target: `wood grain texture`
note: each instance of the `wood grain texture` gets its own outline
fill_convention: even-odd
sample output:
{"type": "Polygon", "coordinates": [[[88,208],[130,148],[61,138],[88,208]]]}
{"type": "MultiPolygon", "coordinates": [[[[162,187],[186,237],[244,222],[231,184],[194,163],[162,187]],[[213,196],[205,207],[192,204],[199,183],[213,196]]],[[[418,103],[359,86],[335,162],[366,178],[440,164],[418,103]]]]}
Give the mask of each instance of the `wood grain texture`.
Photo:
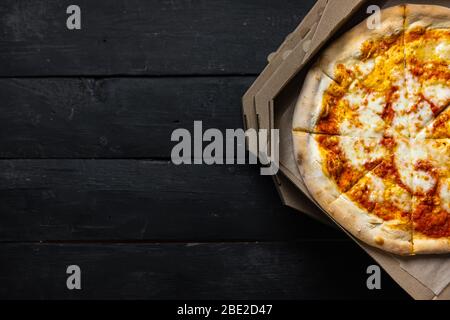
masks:
{"type": "Polygon", "coordinates": [[[7,299],[18,298],[83,299],[119,299],[266,299],[372,299],[407,298],[406,294],[383,272],[381,280],[383,290],[368,290],[366,286],[366,268],[373,263],[353,242],[302,242],[298,243],[227,243],[205,244],[194,243],[182,244],[104,244],[100,245],[36,244],[8,244],[0,246],[0,298],[7,299]],[[73,264],[80,266],[82,274],[81,290],[68,291],[66,287],[66,267],[73,264]]]}
{"type": "Polygon", "coordinates": [[[104,79],[82,78],[64,78],[0,79],[0,157],[9,158],[170,158],[171,149],[177,143],[170,140],[172,132],[179,127],[193,131],[193,121],[201,120],[205,130],[211,127],[222,130],[242,127],[241,116],[241,96],[253,80],[253,77],[224,77],[220,78],[202,77],[172,78],[108,78],[104,79]]]}
{"type": "Polygon", "coordinates": [[[69,0],[1,0],[0,5],[0,298],[65,299],[289,299],[336,298],[340,299],[383,298],[407,298],[406,294],[384,273],[381,292],[366,289],[366,267],[374,262],[341,233],[282,206],[270,177],[261,177],[256,166],[175,166],[167,160],[171,151],[170,133],[180,126],[191,130],[194,120],[202,120],[205,128],[242,128],[240,98],[266,63],[266,58],[297,25],[316,1],[274,0],[80,0],[75,3],[82,9],[82,31],[68,31],[65,26],[69,0]],[[82,291],[69,291],[66,287],[66,267],[77,263],[82,269],[82,291]]]}
{"type": "Polygon", "coordinates": [[[0,210],[1,214],[0,241],[76,240],[123,239],[194,241],[231,240],[280,240],[304,238],[325,238],[344,239],[343,234],[314,222],[290,209],[283,207],[270,178],[259,176],[259,168],[247,166],[176,166],[168,162],[136,160],[3,160],[0,163],[0,210]]]}
{"type": "Polygon", "coordinates": [[[66,29],[66,8],[73,3],[67,0],[33,1],[2,0],[0,4],[0,76],[59,75],[110,75],[227,74],[256,74],[265,66],[267,55],[276,49],[286,36],[294,29],[314,3],[314,0],[301,1],[289,0],[244,0],[235,2],[224,0],[173,0],[167,1],[149,0],[80,0],[76,2],[81,8],[82,29],[74,31],[66,29]]]}

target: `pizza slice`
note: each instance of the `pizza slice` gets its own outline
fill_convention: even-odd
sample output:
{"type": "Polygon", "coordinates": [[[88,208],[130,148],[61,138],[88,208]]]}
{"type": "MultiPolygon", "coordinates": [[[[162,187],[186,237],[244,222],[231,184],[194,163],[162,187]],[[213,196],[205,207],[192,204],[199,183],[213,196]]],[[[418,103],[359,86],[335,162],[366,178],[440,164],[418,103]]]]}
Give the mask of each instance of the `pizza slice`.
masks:
{"type": "Polygon", "coordinates": [[[382,137],[394,123],[395,130],[407,136],[408,132],[407,116],[403,108],[395,108],[407,99],[399,93],[403,86],[404,70],[405,66],[403,44],[403,29],[404,5],[384,10],[382,24],[379,28],[369,29],[365,22],[357,26],[342,38],[325,51],[322,57],[306,78],[296,109],[293,126],[294,130],[318,133],[350,136],[355,137],[382,137]]]}
{"type": "Polygon", "coordinates": [[[450,103],[450,9],[437,6],[407,5],[405,12],[405,43],[406,73],[409,80],[406,87],[409,92],[411,105],[408,109],[410,137],[414,137],[443,111],[450,103]]]}
{"type": "Polygon", "coordinates": [[[325,74],[317,67],[313,67],[306,77],[302,91],[297,102],[293,118],[293,127],[294,131],[303,131],[313,133],[320,133],[334,135],[339,135],[339,124],[346,116],[348,109],[344,103],[341,103],[342,98],[345,94],[345,89],[325,74]],[[316,124],[327,118],[328,126],[322,125],[319,129],[316,124]]]}
{"type": "Polygon", "coordinates": [[[419,254],[428,253],[442,253],[450,250],[450,143],[450,139],[441,139],[437,140],[416,140],[414,147],[411,151],[412,181],[412,191],[414,195],[412,203],[412,218],[414,229],[413,234],[414,252],[419,254]]]}
{"type": "Polygon", "coordinates": [[[397,71],[402,71],[404,57],[403,48],[404,6],[397,6],[383,10],[383,14],[380,25],[376,26],[368,25],[367,21],[362,22],[337,40],[323,53],[319,64],[323,71],[331,78],[345,88],[349,87],[356,79],[361,81],[366,80],[376,86],[385,85],[389,86],[389,77],[397,71]]]}
{"type": "Polygon", "coordinates": [[[294,149],[299,166],[301,175],[309,191],[322,207],[325,207],[336,199],[344,192],[348,190],[355,184],[365,175],[379,164],[390,152],[393,143],[392,139],[384,138],[361,138],[341,136],[317,134],[312,134],[301,132],[294,132],[293,137],[294,149]]]}
{"type": "Polygon", "coordinates": [[[293,127],[295,131],[301,131],[332,135],[339,135],[355,137],[382,137],[388,126],[386,109],[389,101],[393,99],[391,90],[377,90],[365,87],[361,82],[355,81],[350,87],[345,88],[330,78],[316,66],[307,76],[303,89],[297,104],[293,119],[293,127]]]}
{"type": "Polygon", "coordinates": [[[395,155],[391,154],[370,172],[356,183],[353,187],[343,194],[328,207],[330,213],[340,224],[357,238],[371,245],[387,251],[403,255],[408,255],[412,253],[412,235],[413,229],[411,221],[412,194],[403,182],[395,155]]]}

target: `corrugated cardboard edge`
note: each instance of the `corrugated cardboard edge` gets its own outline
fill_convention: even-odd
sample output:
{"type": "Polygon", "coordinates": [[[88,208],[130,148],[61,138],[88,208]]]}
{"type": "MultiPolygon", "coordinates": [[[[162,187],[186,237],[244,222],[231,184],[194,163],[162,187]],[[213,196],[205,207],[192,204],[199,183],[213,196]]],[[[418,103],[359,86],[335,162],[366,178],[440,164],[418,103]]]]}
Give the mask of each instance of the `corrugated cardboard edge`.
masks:
{"type": "MultiPolygon", "coordinates": [[[[410,295],[416,299],[431,300],[449,299],[450,295],[450,285],[438,296],[408,273],[399,267],[398,261],[392,256],[376,249],[368,246],[349,235],[354,240],[379,264],[384,268],[386,272],[406,290],[410,295]]],[[[262,109],[258,111],[258,103],[256,95],[259,95],[258,89],[264,91],[263,88],[267,87],[274,73],[278,73],[280,69],[272,65],[272,70],[266,69],[269,70],[260,80],[251,92],[247,92],[246,103],[244,106],[244,118],[246,113],[256,119],[262,115],[267,123],[255,125],[256,121],[251,124],[244,122],[247,128],[273,128],[274,118],[274,110],[270,103],[267,104],[261,103],[262,109]],[[256,115],[252,112],[256,108],[256,115]],[[272,71],[272,76],[268,75],[272,71]],[[255,93],[254,97],[251,96],[255,93]]],[[[298,198],[298,192],[295,185],[283,174],[280,174],[274,178],[277,188],[285,204],[293,208],[301,211],[305,210],[305,206],[302,200],[298,198]]],[[[279,89],[280,91],[291,78],[285,79],[279,89]]],[[[339,19],[335,11],[329,10],[333,18],[339,19]]],[[[303,63],[309,58],[313,56],[313,53],[304,56],[303,63]]],[[[320,46],[327,40],[319,41],[318,45],[320,46]]],[[[290,52],[284,56],[285,60],[292,52],[290,52]]],[[[268,95],[274,97],[278,91],[274,94],[273,92],[268,95]]],[[[280,55],[281,50],[281,46],[276,55],[280,55]]],[[[335,1],[330,0],[327,6],[335,1]]],[[[327,15],[323,14],[321,21],[327,15]]],[[[260,99],[264,102],[264,95],[260,99]]],[[[272,101],[272,97],[271,99],[265,101],[272,101]]],[[[294,70],[299,70],[299,67],[294,70]]],[[[341,6],[342,2],[338,4],[341,6]]]]}
{"type": "MultiPolygon", "coordinates": [[[[302,40],[311,30],[315,31],[317,24],[329,0],[318,0],[296,29],[290,34],[286,38],[277,51],[268,56],[269,63],[259,76],[247,91],[242,98],[243,112],[243,120],[245,129],[254,128],[259,130],[255,106],[255,96],[277,69],[298,42],[302,40]]],[[[256,150],[254,153],[257,154],[256,150]]]]}
{"type": "Polygon", "coordinates": [[[306,194],[300,193],[297,187],[290,182],[288,177],[282,173],[280,173],[274,176],[274,182],[283,204],[289,207],[299,211],[303,213],[308,213],[306,212],[315,213],[312,217],[321,222],[331,226],[336,228],[336,226],[327,215],[321,214],[320,209],[311,201],[307,201],[309,200],[306,194]]]}
{"type": "MultiPolygon", "coordinates": [[[[300,41],[310,40],[312,36],[316,31],[320,19],[327,5],[329,0],[318,0],[313,7],[294,31],[288,35],[277,51],[269,55],[268,60],[268,64],[244,95],[242,99],[243,111],[243,123],[246,130],[251,128],[259,130],[260,124],[256,111],[255,100],[255,96],[262,88],[281,64],[300,41]]],[[[281,173],[273,177],[276,188],[284,204],[325,223],[332,225],[332,223],[328,218],[318,214],[311,214],[311,212],[317,211],[317,208],[311,208],[311,205],[305,205],[304,201],[293,198],[285,201],[282,194],[286,192],[292,192],[293,187],[289,185],[284,189],[284,181],[288,181],[286,176],[281,173]]],[[[258,151],[247,144],[249,151],[258,156],[258,151]]],[[[268,123],[268,127],[273,127],[273,124],[268,123]]]]}
{"type": "MultiPolygon", "coordinates": [[[[366,0],[356,0],[352,1],[328,1],[322,14],[317,22],[313,23],[317,27],[311,28],[309,33],[303,38],[296,45],[286,56],[283,62],[255,95],[255,102],[257,118],[259,121],[259,128],[269,128],[271,124],[267,117],[262,117],[263,114],[272,113],[270,109],[272,102],[278,94],[299,70],[301,70],[306,64],[321,48],[332,35],[334,30],[336,30],[341,26],[364,4],[366,0]]],[[[272,140],[269,133],[267,143],[272,140]]]]}

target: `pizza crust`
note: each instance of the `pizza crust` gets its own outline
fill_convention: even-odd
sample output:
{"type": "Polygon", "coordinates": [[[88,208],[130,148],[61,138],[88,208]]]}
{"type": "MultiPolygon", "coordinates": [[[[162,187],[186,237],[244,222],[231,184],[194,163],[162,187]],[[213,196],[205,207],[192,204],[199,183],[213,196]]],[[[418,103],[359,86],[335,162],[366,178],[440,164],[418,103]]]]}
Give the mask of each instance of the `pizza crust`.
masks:
{"type": "Polygon", "coordinates": [[[450,8],[442,6],[432,5],[415,5],[407,4],[405,11],[406,20],[405,24],[408,30],[414,29],[419,27],[421,28],[442,29],[446,29],[450,28],[450,8]]]}
{"type": "Polygon", "coordinates": [[[439,238],[437,239],[421,237],[414,235],[413,244],[415,254],[439,254],[446,253],[450,252],[450,238],[439,238]]]}
{"type": "Polygon", "coordinates": [[[310,70],[306,78],[299,98],[296,105],[293,117],[293,126],[294,130],[303,130],[307,132],[314,132],[314,129],[322,113],[323,99],[323,95],[327,89],[334,81],[323,73],[317,66],[310,70]]]}
{"type": "Polygon", "coordinates": [[[364,209],[359,207],[350,199],[345,195],[341,195],[337,200],[325,207],[325,210],[330,213],[333,218],[342,226],[358,239],[370,245],[395,254],[404,255],[409,255],[413,253],[411,224],[402,224],[398,222],[393,222],[385,221],[378,217],[369,213],[364,209]]]}
{"type": "Polygon", "coordinates": [[[332,179],[325,174],[323,168],[323,160],[320,154],[319,146],[312,134],[301,132],[293,132],[293,139],[295,158],[297,161],[301,176],[309,192],[321,207],[325,208],[329,204],[337,199],[341,194],[337,186],[332,179]]]}

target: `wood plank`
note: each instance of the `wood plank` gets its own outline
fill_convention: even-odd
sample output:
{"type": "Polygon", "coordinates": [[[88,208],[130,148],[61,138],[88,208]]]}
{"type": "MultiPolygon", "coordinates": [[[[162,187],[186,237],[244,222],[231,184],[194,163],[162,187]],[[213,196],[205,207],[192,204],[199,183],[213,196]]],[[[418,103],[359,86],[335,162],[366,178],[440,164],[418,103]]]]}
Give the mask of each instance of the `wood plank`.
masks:
{"type": "Polygon", "coordinates": [[[83,240],[132,240],[139,239],[164,241],[259,240],[278,240],[282,239],[317,238],[345,239],[341,232],[325,226],[283,206],[269,177],[260,176],[257,166],[208,166],[198,165],[176,166],[169,162],[138,160],[0,160],[0,241],[83,240]]]}
{"type": "Polygon", "coordinates": [[[172,132],[177,128],[185,128],[192,131],[194,120],[202,120],[204,129],[212,127],[223,131],[227,128],[242,128],[241,113],[241,96],[253,80],[253,77],[197,78],[123,78],[89,79],[64,78],[0,79],[0,157],[7,158],[169,158],[171,150],[176,143],[170,141],[172,132]]]}
{"type": "Polygon", "coordinates": [[[101,245],[89,244],[0,244],[0,299],[24,298],[57,299],[329,299],[408,299],[407,294],[383,272],[381,280],[381,290],[368,290],[366,286],[366,268],[375,263],[352,242],[324,242],[318,243],[303,242],[299,243],[278,243],[160,244],[105,244],[101,245]],[[66,287],[66,267],[74,264],[81,268],[81,290],[68,291],[66,287]]]}
{"type": "Polygon", "coordinates": [[[181,0],[162,1],[158,0],[99,0],[95,1],[83,0],[76,1],[81,9],[82,30],[67,30],[66,25],[66,8],[73,3],[66,0],[27,0],[23,1],[3,0],[0,6],[0,76],[61,75],[111,75],[224,74],[256,74],[265,66],[267,55],[278,47],[286,36],[293,30],[314,4],[314,0],[299,1],[243,0],[236,2],[224,0],[199,0],[195,1],[181,0]]]}

